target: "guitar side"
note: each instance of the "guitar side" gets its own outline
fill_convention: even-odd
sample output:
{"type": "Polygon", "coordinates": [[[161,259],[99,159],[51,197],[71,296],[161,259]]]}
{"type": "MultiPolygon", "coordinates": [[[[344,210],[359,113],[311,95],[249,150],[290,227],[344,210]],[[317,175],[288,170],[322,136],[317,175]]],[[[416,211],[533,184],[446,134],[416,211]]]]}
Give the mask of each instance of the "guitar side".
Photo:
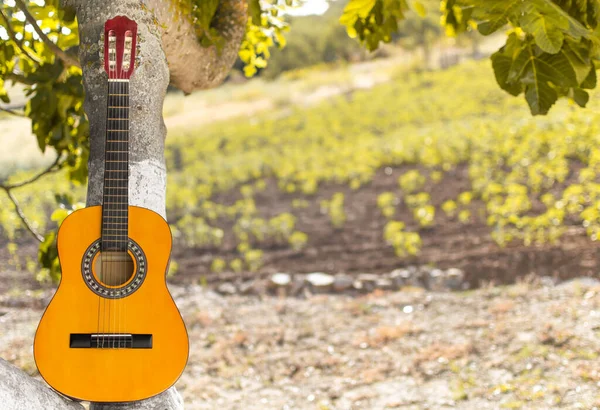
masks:
{"type": "Polygon", "coordinates": [[[171,247],[171,234],[166,220],[151,210],[129,206],[129,238],[137,244],[144,254],[145,276],[136,291],[122,298],[108,299],[95,294],[84,279],[82,261],[92,245],[101,238],[102,207],[96,206],[78,210],[65,219],[59,230],[57,241],[62,271],[62,278],[57,291],[41,319],[34,341],[34,358],[41,375],[53,388],[67,396],[81,400],[97,402],[124,402],[141,400],[158,394],[172,386],[182,373],[188,358],[188,337],[182,318],[166,286],[166,275],[171,247]],[[106,347],[73,348],[73,334],[117,334],[150,335],[151,347],[143,348],[111,347],[108,341],[106,347]]]}

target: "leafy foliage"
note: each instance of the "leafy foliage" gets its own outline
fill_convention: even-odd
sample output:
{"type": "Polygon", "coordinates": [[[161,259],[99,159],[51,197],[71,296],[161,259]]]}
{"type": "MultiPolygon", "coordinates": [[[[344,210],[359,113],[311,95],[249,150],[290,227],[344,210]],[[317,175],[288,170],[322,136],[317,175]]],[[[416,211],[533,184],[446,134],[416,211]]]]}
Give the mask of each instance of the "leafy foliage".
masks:
{"type": "MultiPolygon", "coordinates": [[[[251,194],[230,207],[211,202],[213,194],[243,183],[258,189],[263,177],[273,177],[284,192],[314,195],[322,182],[333,182],[357,189],[370,181],[380,165],[417,164],[441,173],[469,159],[474,201],[482,201],[497,242],[503,244],[519,238],[527,243],[558,240],[563,222],[569,217],[582,220],[590,236],[596,240],[600,232],[596,188],[593,181],[598,162],[592,135],[573,136],[571,129],[555,125],[562,132],[554,134],[527,124],[519,130],[528,137],[504,134],[514,123],[480,133],[480,139],[434,135],[423,140],[407,129],[406,136],[391,131],[435,121],[428,117],[434,111],[437,119],[452,120],[463,116],[491,115],[514,104],[503,100],[497,105],[487,103],[474,88],[480,81],[471,73],[458,72],[469,77],[463,81],[448,80],[444,94],[476,96],[458,106],[454,100],[418,102],[419,91],[406,97],[400,89],[393,97],[380,90],[380,97],[388,106],[374,104],[375,98],[364,100],[359,112],[353,102],[336,99],[326,114],[309,112],[310,122],[295,118],[264,121],[257,139],[255,128],[229,130],[243,135],[238,142],[226,141],[221,151],[221,130],[203,147],[221,159],[235,151],[249,162],[232,165],[232,174],[198,172],[193,175],[211,175],[212,180],[198,180],[196,185],[185,184],[181,175],[169,175],[171,185],[182,187],[169,193],[169,206],[174,212],[193,211],[206,223],[197,225],[214,234],[212,222],[226,214],[231,219],[256,217],[251,194]],[[569,170],[569,154],[586,164],[580,186],[564,192],[553,202],[547,197],[547,211],[533,217],[526,197],[545,195],[552,184],[564,182],[569,170]],[[273,135],[284,135],[292,129],[301,142],[314,142],[314,151],[288,147],[281,151],[255,143],[273,135]],[[513,151],[488,151],[480,142],[512,146],[513,151]],[[402,98],[411,102],[403,112],[385,115],[402,98]],[[363,122],[347,122],[347,118],[363,118],[371,116],[379,123],[363,122]],[[508,157],[508,152],[531,165],[526,169],[508,157]],[[555,154],[550,160],[543,155],[549,145],[555,154]],[[575,148],[569,147],[564,136],[579,143],[575,148]],[[496,166],[510,162],[511,172],[496,166]],[[387,131],[388,139],[371,138],[387,131]]],[[[600,57],[599,0],[442,0],[442,22],[450,35],[476,29],[484,36],[508,27],[507,43],[491,57],[496,79],[501,88],[513,95],[524,95],[532,114],[545,114],[563,96],[583,107],[591,103],[589,90],[596,88],[596,64],[600,57]]],[[[87,178],[88,126],[82,103],[81,71],[74,56],[79,40],[73,11],[58,8],[58,0],[41,2],[17,0],[0,4],[2,25],[0,48],[0,101],[10,102],[7,86],[17,83],[25,87],[28,99],[24,113],[30,120],[41,151],[55,150],[59,166],[70,181],[81,184],[87,178]]],[[[341,19],[348,33],[371,50],[390,40],[411,10],[424,15],[424,2],[401,0],[349,0],[341,19]]],[[[282,11],[297,3],[287,0],[251,0],[247,33],[239,53],[249,76],[265,65],[273,45],[283,46],[288,25],[282,11]]],[[[197,28],[198,41],[205,46],[219,46],[220,39],[212,24],[219,5],[216,0],[179,1],[197,28]]],[[[28,218],[38,229],[55,228],[46,224],[45,213],[56,207],[56,197],[24,191],[19,195],[30,199],[29,207],[39,206],[39,211],[28,210],[28,218]]],[[[260,268],[261,252],[242,240],[239,257],[229,262],[230,269],[260,268]]],[[[10,201],[3,198],[0,215],[3,231],[12,243],[20,234],[10,201]]],[[[334,226],[342,229],[346,221],[343,193],[322,204],[334,226]]],[[[435,225],[436,212],[429,203],[418,203],[413,212],[421,227],[435,225]]],[[[54,273],[53,234],[47,233],[40,249],[40,262],[54,273]]],[[[308,240],[294,228],[277,240],[300,250],[308,240]]],[[[455,211],[465,224],[473,218],[469,204],[462,204],[455,211]]],[[[180,234],[197,244],[206,239],[202,231],[180,234]]],[[[587,121],[570,112],[569,121],[583,127],[587,121]]],[[[390,218],[394,215],[389,204],[382,209],[390,218]]],[[[185,158],[198,152],[180,148],[185,158]]],[[[414,87],[420,80],[410,77],[414,87]]]]}
{"type": "Polygon", "coordinates": [[[249,17],[247,25],[246,35],[242,42],[239,54],[240,59],[245,63],[244,70],[245,75],[250,77],[257,73],[258,69],[266,67],[270,54],[269,49],[275,45],[283,48],[286,44],[284,33],[289,30],[289,26],[283,17],[283,13],[288,8],[298,6],[298,0],[251,0],[249,3],[249,17]]]}
{"type": "MultiPolygon", "coordinates": [[[[63,159],[60,164],[68,169],[70,178],[75,181],[83,183],[87,177],[87,160],[89,152],[88,141],[88,124],[83,109],[83,91],[80,67],[66,65],[64,61],[57,57],[50,46],[33,30],[17,5],[13,6],[4,3],[0,6],[1,18],[8,34],[0,43],[0,98],[4,102],[11,102],[5,87],[6,82],[23,84],[28,98],[24,113],[32,120],[32,132],[36,136],[40,150],[44,152],[50,147],[63,159]]],[[[58,8],[58,0],[48,1],[42,6],[34,2],[27,5],[27,10],[51,42],[71,55],[79,41],[76,21],[73,14],[58,8]]]]}
{"type": "MultiPolygon", "coordinates": [[[[594,61],[600,59],[600,32],[598,28],[600,4],[597,0],[441,0],[441,8],[443,13],[442,20],[448,34],[453,35],[476,28],[482,35],[490,35],[505,27],[510,27],[506,44],[491,57],[496,77],[501,88],[513,95],[524,94],[533,115],[545,114],[560,97],[568,97],[584,108],[590,98],[586,89],[596,88],[596,67],[594,61]]],[[[347,28],[350,37],[357,37],[371,50],[377,49],[379,42],[390,42],[392,33],[398,31],[398,22],[404,19],[409,8],[406,0],[350,0],[340,20],[347,28]]],[[[421,10],[421,5],[415,5],[415,10],[421,10]]]]}
{"type": "MultiPolygon", "coordinates": [[[[167,141],[168,186],[167,207],[179,244],[206,250],[215,256],[214,269],[238,272],[262,268],[265,249],[286,248],[301,253],[315,238],[299,224],[299,213],[321,213],[338,234],[349,225],[350,193],[372,182],[382,168],[402,169],[406,184],[380,192],[372,200],[382,212],[372,212],[374,218],[381,218],[381,237],[399,257],[408,258],[420,251],[423,235],[448,219],[469,226],[475,222],[489,226],[489,234],[501,247],[512,243],[541,244],[557,242],[568,227],[580,225],[592,240],[600,240],[600,186],[597,181],[600,170],[598,96],[592,95],[589,103],[594,112],[585,112],[566,102],[556,105],[557,117],[531,118],[524,103],[498,92],[489,67],[482,63],[469,63],[443,72],[417,73],[402,71],[395,80],[369,91],[355,91],[350,99],[342,97],[280,117],[261,115],[256,119],[214,124],[191,135],[174,136],[167,141]],[[444,184],[463,165],[468,170],[468,186],[440,204],[428,190],[432,184],[444,184]],[[263,215],[254,201],[268,189],[278,189],[292,198],[289,209],[270,216],[263,215]],[[338,186],[336,194],[322,198],[322,187],[338,186]],[[223,193],[233,192],[239,198],[234,202],[223,201],[223,193]],[[310,194],[300,188],[311,180],[310,194]],[[407,109],[398,112],[398,103],[407,109]]],[[[56,225],[46,217],[56,206],[56,198],[46,191],[65,192],[72,189],[62,175],[52,175],[44,188],[25,187],[16,193],[28,218],[42,230],[56,225]]],[[[9,208],[0,224],[5,237],[13,228],[13,243],[28,233],[21,228],[14,230],[18,222],[5,199],[0,199],[0,209],[9,208]]],[[[75,188],[73,203],[84,196],[82,187],[75,188]]],[[[16,175],[18,181],[28,175],[16,175]]]]}
{"type": "MultiPolygon", "coordinates": [[[[474,22],[482,35],[489,35],[506,26],[510,28],[506,44],[491,57],[497,81],[501,88],[513,95],[524,94],[533,115],[546,114],[559,97],[568,97],[581,106],[585,106],[590,98],[586,90],[596,87],[596,68],[594,60],[600,58],[599,47],[598,16],[600,12],[600,1],[576,0],[569,1],[557,0],[509,1],[457,0],[460,10],[474,22]]],[[[463,19],[453,21],[455,30],[464,30],[464,16],[463,19]]]]}

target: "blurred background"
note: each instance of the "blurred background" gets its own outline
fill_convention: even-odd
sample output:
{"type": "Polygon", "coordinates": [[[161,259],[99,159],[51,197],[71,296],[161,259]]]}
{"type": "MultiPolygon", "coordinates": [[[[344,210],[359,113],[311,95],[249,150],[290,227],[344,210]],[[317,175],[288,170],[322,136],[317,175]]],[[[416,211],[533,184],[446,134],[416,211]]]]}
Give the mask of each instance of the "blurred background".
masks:
{"type": "MultiPolygon", "coordinates": [[[[505,42],[505,35],[483,37],[466,33],[449,39],[442,29],[434,6],[424,19],[415,14],[407,17],[393,41],[371,54],[349,37],[339,20],[346,2],[314,0],[293,12],[285,49],[274,49],[268,64],[248,80],[239,61],[221,87],[187,95],[170,88],[164,107],[168,177],[167,212],[175,240],[168,280],[190,330],[192,349],[187,372],[177,385],[189,408],[368,409],[399,408],[594,408],[600,404],[597,362],[600,326],[598,267],[600,220],[600,118],[598,93],[592,93],[586,110],[561,100],[547,117],[532,117],[525,101],[499,89],[488,57],[505,42]]],[[[86,188],[56,172],[13,192],[21,211],[0,191],[0,356],[37,376],[30,349],[34,329],[56,286],[56,274],[38,263],[38,243],[22,220],[39,233],[55,228],[69,210],[60,204],[84,204],[86,188]]],[[[41,155],[29,120],[0,111],[0,178],[6,181],[25,181],[53,163],[53,154],[41,155]]],[[[12,89],[9,110],[20,110],[27,99],[19,89],[12,89]]]]}

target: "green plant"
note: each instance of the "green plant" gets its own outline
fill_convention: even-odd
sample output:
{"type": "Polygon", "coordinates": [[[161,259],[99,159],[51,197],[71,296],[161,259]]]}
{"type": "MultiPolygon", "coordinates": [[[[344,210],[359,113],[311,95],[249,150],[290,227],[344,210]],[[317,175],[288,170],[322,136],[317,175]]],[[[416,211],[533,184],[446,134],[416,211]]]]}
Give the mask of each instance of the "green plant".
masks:
{"type": "Polygon", "coordinates": [[[384,228],[384,238],[387,243],[393,247],[397,256],[402,257],[410,255],[417,255],[419,252],[422,244],[421,239],[418,233],[404,231],[405,223],[398,221],[389,221],[384,228]]]}
{"type": "Polygon", "coordinates": [[[420,189],[425,185],[426,179],[419,171],[415,170],[410,170],[399,177],[398,181],[401,189],[406,194],[410,194],[420,189]]]}

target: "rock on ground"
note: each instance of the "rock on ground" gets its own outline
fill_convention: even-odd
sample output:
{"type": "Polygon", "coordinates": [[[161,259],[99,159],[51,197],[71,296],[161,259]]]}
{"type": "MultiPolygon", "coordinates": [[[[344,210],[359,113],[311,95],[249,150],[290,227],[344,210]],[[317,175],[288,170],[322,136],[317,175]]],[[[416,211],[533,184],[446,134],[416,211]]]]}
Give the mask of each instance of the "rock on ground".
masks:
{"type": "Polygon", "coordinates": [[[109,403],[105,404],[93,403],[90,406],[90,410],[180,410],[184,409],[183,400],[182,398],[175,388],[171,388],[166,391],[158,395],[146,400],[130,403],[109,403]]]}
{"type": "Polygon", "coordinates": [[[42,382],[33,378],[21,370],[0,358],[0,408],[4,409],[45,410],[84,410],[84,407],[80,404],[64,398],[56,393],[42,382]]]}

